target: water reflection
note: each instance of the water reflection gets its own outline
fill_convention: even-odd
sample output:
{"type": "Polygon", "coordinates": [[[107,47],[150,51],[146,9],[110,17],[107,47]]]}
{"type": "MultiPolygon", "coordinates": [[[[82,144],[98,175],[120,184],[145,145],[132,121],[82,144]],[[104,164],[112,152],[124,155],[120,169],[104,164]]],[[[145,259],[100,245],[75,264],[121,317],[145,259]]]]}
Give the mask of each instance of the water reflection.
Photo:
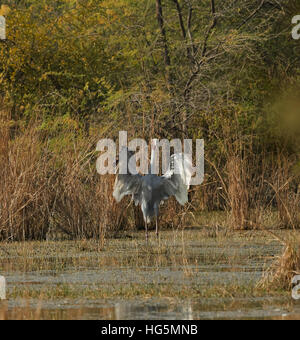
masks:
{"type": "Polygon", "coordinates": [[[211,319],[285,319],[289,320],[298,319],[300,314],[300,304],[292,305],[283,300],[270,298],[267,304],[265,299],[261,298],[253,299],[230,300],[208,299],[204,299],[196,301],[181,301],[170,299],[164,299],[155,301],[151,300],[113,301],[108,302],[102,301],[86,301],[71,305],[66,301],[58,301],[46,302],[41,305],[38,301],[30,305],[25,302],[17,304],[8,301],[4,304],[0,304],[0,319],[71,319],[94,320],[135,320],[139,319],[146,320],[188,320],[211,319]]]}
{"type": "Polygon", "coordinates": [[[190,301],[185,301],[180,304],[156,303],[151,303],[147,302],[143,303],[136,303],[120,302],[115,305],[115,319],[120,320],[137,318],[135,319],[149,319],[162,318],[188,320],[193,320],[193,312],[192,305],[190,301]]]}
{"type": "Polygon", "coordinates": [[[192,303],[187,301],[181,303],[170,301],[165,301],[161,302],[155,301],[129,301],[107,302],[87,302],[71,306],[68,303],[63,301],[42,303],[40,302],[30,303],[27,301],[13,302],[8,301],[0,303],[0,319],[79,319],[102,320],[119,320],[142,319],[148,319],[189,320],[193,320],[193,310],[192,303]]]}

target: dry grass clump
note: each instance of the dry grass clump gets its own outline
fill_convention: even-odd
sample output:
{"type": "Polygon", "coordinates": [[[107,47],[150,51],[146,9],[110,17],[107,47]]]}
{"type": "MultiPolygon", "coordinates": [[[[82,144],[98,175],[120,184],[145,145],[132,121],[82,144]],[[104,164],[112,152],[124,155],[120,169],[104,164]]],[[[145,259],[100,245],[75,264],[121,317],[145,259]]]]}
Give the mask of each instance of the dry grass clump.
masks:
{"type": "Polygon", "coordinates": [[[269,267],[264,276],[257,286],[267,288],[279,289],[277,288],[286,289],[290,289],[292,285],[292,278],[296,275],[300,275],[300,236],[294,232],[285,240],[281,239],[280,240],[284,245],[284,250],[282,255],[278,256],[271,266],[269,267]]]}
{"type": "Polygon", "coordinates": [[[77,146],[66,155],[63,163],[58,172],[53,194],[55,195],[55,200],[51,215],[51,229],[49,238],[62,238],[58,235],[64,234],[69,239],[95,238],[104,240],[105,235],[115,231],[116,228],[120,228],[123,222],[123,214],[121,214],[120,208],[113,199],[112,194],[114,179],[114,175],[100,176],[96,173],[95,162],[95,154],[93,150],[95,143],[91,142],[90,144],[77,146]]]}
{"type": "Polygon", "coordinates": [[[50,172],[52,165],[46,153],[43,153],[43,146],[38,140],[37,135],[33,129],[27,129],[19,136],[11,138],[10,133],[8,112],[2,110],[0,118],[1,131],[0,136],[0,175],[1,179],[0,192],[0,239],[9,239],[14,240],[42,238],[46,234],[48,224],[49,214],[53,204],[52,197],[49,197],[49,188],[54,178],[54,173],[50,172]]]}
{"type": "Polygon", "coordinates": [[[275,194],[274,194],[278,211],[278,216],[280,221],[281,227],[291,229],[295,229],[300,227],[300,196],[299,175],[294,171],[294,165],[296,161],[288,158],[284,154],[279,154],[277,160],[277,168],[273,169],[274,173],[272,176],[272,184],[270,184],[275,194]]]}
{"type": "Polygon", "coordinates": [[[114,180],[113,176],[99,176],[95,169],[96,160],[95,147],[97,140],[91,137],[73,136],[65,141],[63,136],[56,144],[62,143],[60,150],[53,149],[48,140],[39,129],[40,124],[34,122],[23,128],[19,126],[13,130],[9,109],[2,104],[0,110],[0,240],[13,240],[18,241],[29,240],[95,238],[104,240],[105,234],[121,228],[126,223],[122,208],[124,204],[116,205],[112,197],[113,184],[114,180]]]}
{"type": "Polygon", "coordinates": [[[230,157],[227,164],[228,176],[228,196],[230,201],[232,226],[235,229],[243,229],[247,228],[247,222],[250,218],[249,189],[247,183],[247,175],[245,167],[245,161],[240,157],[235,155],[230,157]]]}
{"type": "MultiPolygon", "coordinates": [[[[136,229],[144,229],[144,223],[139,207],[131,209],[129,199],[125,199],[117,205],[112,196],[114,175],[99,176],[95,170],[96,159],[95,148],[97,141],[101,136],[95,131],[95,138],[83,135],[78,122],[70,119],[70,123],[62,118],[54,127],[41,128],[41,122],[13,122],[10,109],[0,101],[0,240],[85,239],[94,238],[104,240],[104,236],[114,236],[119,231],[134,225],[136,229]]],[[[292,173],[295,160],[280,153],[271,163],[264,153],[258,155],[252,150],[254,146],[245,148],[245,143],[238,134],[232,138],[229,130],[224,148],[224,155],[217,165],[207,159],[209,166],[206,176],[206,182],[197,188],[190,188],[189,203],[181,208],[173,198],[161,205],[160,226],[174,229],[193,224],[194,216],[198,211],[211,210],[226,211],[230,217],[228,223],[230,229],[253,229],[259,224],[264,224],[266,212],[277,209],[281,227],[297,229],[300,224],[300,200],[299,179],[292,173]]]]}

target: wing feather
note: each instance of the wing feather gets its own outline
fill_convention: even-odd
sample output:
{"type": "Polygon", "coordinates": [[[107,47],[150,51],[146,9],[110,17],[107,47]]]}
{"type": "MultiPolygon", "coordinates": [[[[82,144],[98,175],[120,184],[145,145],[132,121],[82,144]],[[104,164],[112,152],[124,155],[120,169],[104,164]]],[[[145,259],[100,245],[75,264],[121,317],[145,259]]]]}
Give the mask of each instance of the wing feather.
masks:
{"type": "Polygon", "coordinates": [[[124,196],[128,195],[132,195],[136,203],[136,197],[139,192],[140,192],[142,176],[138,174],[136,175],[122,174],[118,174],[116,178],[114,186],[113,197],[117,200],[115,201],[120,202],[124,196]]]}
{"type": "Polygon", "coordinates": [[[168,170],[163,177],[169,181],[164,184],[170,186],[168,182],[172,182],[173,186],[172,188],[173,194],[178,202],[182,205],[188,202],[188,191],[192,174],[192,165],[191,161],[187,155],[183,153],[178,153],[171,156],[170,162],[168,170]]]}
{"type": "Polygon", "coordinates": [[[139,204],[149,204],[153,207],[156,203],[159,204],[171,196],[175,196],[176,200],[182,205],[188,202],[188,191],[192,173],[192,164],[188,157],[184,154],[181,153],[172,155],[168,171],[166,172],[164,176],[149,175],[143,176],[139,175],[121,174],[117,175],[114,187],[113,196],[119,203],[125,195],[132,195],[136,205],[139,204]]]}

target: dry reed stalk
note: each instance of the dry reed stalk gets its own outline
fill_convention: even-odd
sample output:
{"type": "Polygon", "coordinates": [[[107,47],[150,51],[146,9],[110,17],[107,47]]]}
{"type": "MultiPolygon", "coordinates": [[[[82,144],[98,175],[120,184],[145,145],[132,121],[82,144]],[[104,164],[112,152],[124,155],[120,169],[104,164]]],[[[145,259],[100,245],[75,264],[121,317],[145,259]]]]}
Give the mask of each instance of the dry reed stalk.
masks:
{"type": "Polygon", "coordinates": [[[247,220],[249,220],[250,212],[249,197],[249,193],[247,185],[247,176],[245,162],[241,157],[235,155],[231,157],[228,161],[227,165],[228,177],[228,191],[231,209],[231,221],[233,229],[247,229],[247,220]]]}
{"type": "Polygon", "coordinates": [[[293,276],[300,274],[300,239],[299,235],[294,232],[286,239],[276,237],[284,246],[284,250],[282,255],[278,256],[265,273],[263,277],[259,283],[258,282],[258,287],[267,288],[271,287],[273,288],[290,289],[292,285],[292,280],[293,276]]]}
{"type": "Polygon", "coordinates": [[[40,136],[37,124],[31,123],[23,130],[10,137],[10,111],[2,105],[0,109],[0,178],[0,240],[38,240],[58,238],[76,239],[81,238],[97,238],[103,245],[105,236],[127,226],[127,220],[122,211],[122,207],[126,202],[116,206],[112,196],[114,176],[99,176],[96,171],[95,140],[86,138],[75,139],[73,147],[68,146],[63,154],[56,153],[50,150],[48,145],[40,136]]]}
{"type": "MultiPolygon", "coordinates": [[[[47,227],[49,205],[48,207],[47,186],[49,178],[49,165],[46,157],[41,156],[42,147],[34,130],[35,129],[27,129],[22,135],[11,139],[8,131],[1,133],[0,142],[1,146],[0,165],[0,175],[2,180],[0,187],[0,239],[22,240],[30,238],[41,238],[45,234],[47,227]]],[[[8,122],[6,119],[4,126],[8,127],[8,122]]],[[[3,118],[1,122],[3,132],[3,118]]]]}
{"type": "Polygon", "coordinates": [[[276,171],[274,171],[271,179],[272,183],[268,183],[275,193],[275,197],[278,211],[278,216],[281,223],[281,227],[294,229],[299,228],[300,224],[300,215],[299,211],[300,207],[300,189],[297,177],[293,172],[293,165],[295,161],[282,154],[278,154],[277,161],[277,167],[276,171]]]}

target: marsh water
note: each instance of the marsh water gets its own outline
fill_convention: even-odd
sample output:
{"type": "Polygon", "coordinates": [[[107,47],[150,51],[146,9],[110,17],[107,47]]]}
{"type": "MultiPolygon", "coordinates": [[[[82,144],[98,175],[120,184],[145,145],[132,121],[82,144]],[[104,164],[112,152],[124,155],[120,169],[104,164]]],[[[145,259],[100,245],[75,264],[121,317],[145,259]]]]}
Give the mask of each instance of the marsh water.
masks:
{"type": "Polygon", "coordinates": [[[134,234],[127,238],[109,241],[103,249],[97,248],[97,244],[91,241],[79,242],[66,241],[62,242],[19,243],[5,244],[0,252],[1,256],[0,274],[5,276],[7,281],[7,301],[0,303],[6,311],[7,318],[17,318],[23,310],[27,318],[56,319],[184,319],[242,319],[295,318],[300,317],[300,302],[292,300],[290,294],[271,294],[267,292],[253,295],[253,289],[257,284],[268,266],[282,250],[282,246],[275,240],[262,233],[235,233],[231,235],[212,235],[196,230],[181,232],[166,231],[159,242],[153,237],[147,245],[140,234],[134,234]]]}

